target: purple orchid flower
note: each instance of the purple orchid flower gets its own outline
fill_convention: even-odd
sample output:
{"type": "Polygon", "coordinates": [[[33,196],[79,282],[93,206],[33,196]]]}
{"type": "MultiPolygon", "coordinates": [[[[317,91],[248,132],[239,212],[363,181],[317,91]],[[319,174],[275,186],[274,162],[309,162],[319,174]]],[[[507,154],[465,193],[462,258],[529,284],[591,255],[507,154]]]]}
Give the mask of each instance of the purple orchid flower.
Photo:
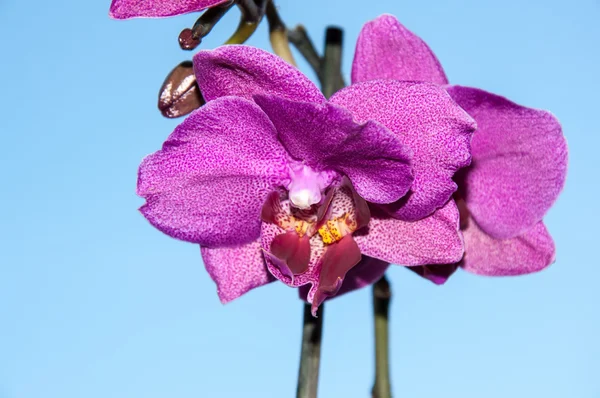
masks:
{"type": "Polygon", "coordinates": [[[518,275],[539,271],[553,263],[555,256],[555,244],[541,220],[557,198],[565,183],[567,164],[567,146],[559,122],[548,112],[520,106],[502,97],[474,88],[450,85],[439,62],[429,47],[418,37],[403,26],[393,15],[383,15],[365,25],[359,35],[352,71],[352,81],[356,83],[379,79],[394,79],[432,82],[445,88],[452,98],[476,120],[478,127],[472,139],[472,164],[455,178],[459,188],[455,197],[459,206],[465,245],[465,257],[458,263],[412,267],[415,272],[437,284],[443,284],[459,266],[472,273],[491,276],[518,275]]]}
{"type": "Polygon", "coordinates": [[[127,19],[139,17],[144,17],[148,18],[157,17],[166,17],[200,11],[211,7],[230,2],[232,0],[113,0],[110,7],[109,16],[115,19],[127,19]]]}
{"type": "Polygon", "coordinates": [[[451,197],[457,186],[452,180],[455,171],[470,163],[470,140],[476,124],[441,87],[431,83],[384,80],[361,83],[342,89],[327,101],[315,85],[298,70],[273,54],[249,46],[224,46],[217,49],[200,51],[194,58],[195,77],[207,103],[189,115],[168,138],[161,150],[145,158],[140,166],[137,193],[147,200],[140,210],[156,228],[175,238],[199,244],[206,268],[217,285],[218,295],[224,303],[276,278],[290,286],[308,288],[308,300],[313,306],[313,314],[325,298],[370,284],[382,276],[389,263],[409,265],[442,264],[459,260],[464,252],[458,210],[451,197]]]}

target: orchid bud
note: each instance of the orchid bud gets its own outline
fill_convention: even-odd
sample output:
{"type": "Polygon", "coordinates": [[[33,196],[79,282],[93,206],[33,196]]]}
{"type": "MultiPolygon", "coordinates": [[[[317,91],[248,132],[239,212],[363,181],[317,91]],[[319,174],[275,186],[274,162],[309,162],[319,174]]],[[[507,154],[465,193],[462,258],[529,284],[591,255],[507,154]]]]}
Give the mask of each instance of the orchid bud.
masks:
{"type": "Polygon", "coordinates": [[[206,103],[203,99],[194,74],[193,65],[191,61],[184,61],[174,68],[169,74],[165,80],[159,92],[158,108],[165,117],[170,118],[175,118],[184,116],[206,103]]]}
{"type": "Polygon", "coordinates": [[[178,38],[179,44],[182,50],[193,50],[199,45],[201,41],[201,37],[194,36],[192,29],[186,28],[180,34],[178,38]]]}

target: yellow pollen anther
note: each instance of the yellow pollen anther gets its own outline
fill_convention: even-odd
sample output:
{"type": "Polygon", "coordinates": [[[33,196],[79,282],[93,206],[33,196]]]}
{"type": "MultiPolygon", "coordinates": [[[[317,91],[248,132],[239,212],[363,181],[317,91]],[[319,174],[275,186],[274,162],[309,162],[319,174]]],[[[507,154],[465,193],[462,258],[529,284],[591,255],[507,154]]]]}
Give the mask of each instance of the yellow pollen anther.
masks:
{"type": "Polygon", "coordinates": [[[330,220],[327,222],[327,226],[329,230],[335,241],[338,241],[342,239],[340,228],[339,230],[337,223],[340,221],[336,221],[330,220]]]}
{"type": "Polygon", "coordinates": [[[334,241],[332,234],[329,231],[327,224],[324,224],[319,228],[318,232],[320,235],[323,241],[326,245],[333,243],[334,241]]]}
{"type": "Polygon", "coordinates": [[[310,225],[311,224],[302,220],[295,220],[295,230],[297,234],[301,237],[303,237],[306,233],[310,225]]]}
{"type": "Polygon", "coordinates": [[[348,214],[344,214],[344,215],[340,217],[335,219],[329,220],[320,227],[318,231],[324,243],[324,244],[328,245],[339,241],[346,235],[353,232],[356,229],[351,226],[356,226],[356,223],[351,221],[348,214]]]}

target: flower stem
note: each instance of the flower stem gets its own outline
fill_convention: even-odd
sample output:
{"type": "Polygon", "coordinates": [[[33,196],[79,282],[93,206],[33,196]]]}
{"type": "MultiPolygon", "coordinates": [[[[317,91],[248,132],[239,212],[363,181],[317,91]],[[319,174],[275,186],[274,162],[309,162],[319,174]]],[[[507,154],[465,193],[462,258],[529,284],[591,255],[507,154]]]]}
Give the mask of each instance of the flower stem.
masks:
{"type": "Polygon", "coordinates": [[[287,30],[285,25],[279,15],[273,0],[269,0],[267,4],[266,15],[269,26],[269,34],[271,45],[273,49],[273,52],[290,64],[296,66],[295,61],[290,49],[287,30]]]}
{"type": "Polygon", "coordinates": [[[294,29],[287,32],[289,41],[295,46],[300,53],[306,60],[317,75],[319,81],[322,81],[321,68],[322,59],[316,50],[313,43],[308,34],[305,27],[302,25],[297,25],[294,29]]]}
{"type": "Polygon", "coordinates": [[[389,282],[384,275],[380,280],[373,285],[373,298],[374,320],[375,342],[375,379],[372,394],[373,398],[391,398],[391,388],[389,372],[389,325],[388,321],[389,315],[389,307],[392,294],[389,282]]]}
{"type": "Polygon", "coordinates": [[[326,31],[325,47],[323,61],[321,65],[322,70],[321,74],[322,90],[326,98],[328,98],[345,85],[341,73],[342,48],[343,32],[339,27],[329,26],[326,31]]]}
{"type": "Polygon", "coordinates": [[[237,0],[237,4],[241,12],[241,19],[237,29],[228,40],[224,43],[225,45],[234,44],[242,44],[255,32],[263,17],[265,15],[267,0],[257,0],[256,2],[253,0],[237,0]]]}
{"type": "Polygon", "coordinates": [[[184,50],[194,50],[201,42],[202,38],[209,34],[212,29],[229,10],[236,4],[232,1],[232,2],[209,8],[200,16],[191,29],[184,29],[179,36],[179,41],[180,47],[184,50]]]}
{"type": "Polygon", "coordinates": [[[321,305],[317,313],[317,317],[313,317],[311,311],[311,304],[304,302],[303,328],[301,354],[296,398],[317,398],[320,357],[322,334],[322,330],[324,305],[321,305]]]}

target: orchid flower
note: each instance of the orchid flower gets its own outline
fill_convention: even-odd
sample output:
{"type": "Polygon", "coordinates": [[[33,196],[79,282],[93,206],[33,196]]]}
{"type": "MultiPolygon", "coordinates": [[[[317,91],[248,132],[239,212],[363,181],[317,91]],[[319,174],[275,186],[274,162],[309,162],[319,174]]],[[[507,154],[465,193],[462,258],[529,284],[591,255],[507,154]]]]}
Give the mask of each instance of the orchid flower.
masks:
{"type": "Polygon", "coordinates": [[[232,0],[113,0],[110,7],[109,16],[115,19],[127,19],[139,17],[144,17],[148,18],[157,17],[167,17],[199,11],[222,4],[230,2],[232,0]]]}
{"type": "MultiPolygon", "coordinates": [[[[407,29],[392,15],[383,15],[365,25],[359,35],[352,71],[352,83],[366,82],[377,79],[392,79],[431,82],[446,90],[456,102],[476,120],[478,127],[472,138],[472,164],[454,178],[459,188],[455,197],[460,209],[462,230],[465,242],[465,254],[461,261],[444,265],[413,266],[414,271],[438,284],[444,283],[458,266],[472,273],[492,276],[517,275],[540,271],[555,261],[555,248],[553,240],[541,220],[555,201],[564,186],[567,166],[567,146],[559,122],[548,112],[521,106],[502,97],[476,88],[449,85],[440,63],[426,43],[407,29]]],[[[363,115],[357,109],[349,107],[359,122],[375,115],[363,115]]]]}
{"type": "Polygon", "coordinates": [[[159,151],[145,158],[140,166],[137,193],[147,200],[140,210],[153,226],[175,238],[199,244],[206,268],[216,284],[221,302],[228,302],[252,289],[277,279],[290,286],[307,288],[313,314],[325,298],[372,283],[383,275],[388,263],[411,265],[441,264],[458,261],[464,253],[457,206],[451,198],[456,186],[452,179],[456,171],[470,163],[470,139],[475,127],[474,120],[455,103],[444,89],[433,83],[384,80],[356,84],[343,89],[327,100],[315,85],[297,69],[271,53],[252,47],[235,45],[200,51],[194,58],[194,71],[206,104],[189,115],[170,136],[159,151]]]}

